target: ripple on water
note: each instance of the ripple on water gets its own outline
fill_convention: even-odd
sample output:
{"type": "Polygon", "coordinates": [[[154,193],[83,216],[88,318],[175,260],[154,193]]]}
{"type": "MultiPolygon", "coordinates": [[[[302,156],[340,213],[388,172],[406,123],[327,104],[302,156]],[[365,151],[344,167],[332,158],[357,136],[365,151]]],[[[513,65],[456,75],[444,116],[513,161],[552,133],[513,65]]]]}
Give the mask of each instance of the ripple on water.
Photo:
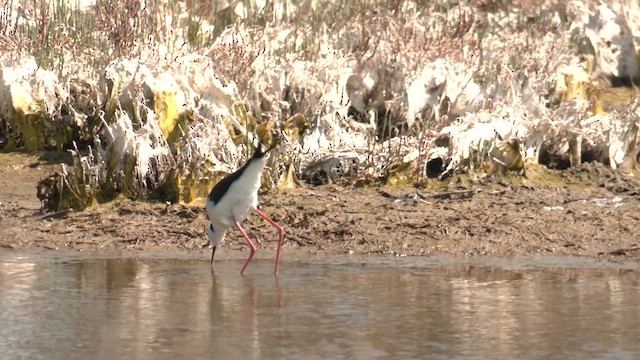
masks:
{"type": "Polygon", "coordinates": [[[217,260],[213,274],[205,257],[189,255],[178,257],[150,257],[48,256],[40,254],[22,254],[12,257],[5,252],[0,258],[0,358],[75,359],[121,357],[139,359],[216,357],[252,359],[279,358],[426,358],[446,359],[509,358],[534,359],[554,357],[631,359],[640,357],[638,341],[640,337],[639,276],[633,264],[604,266],[598,262],[567,258],[528,259],[382,258],[337,257],[283,262],[279,279],[272,277],[272,260],[258,260],[249,267],[245,277],[238,275],[242,260],[217,260]]]}

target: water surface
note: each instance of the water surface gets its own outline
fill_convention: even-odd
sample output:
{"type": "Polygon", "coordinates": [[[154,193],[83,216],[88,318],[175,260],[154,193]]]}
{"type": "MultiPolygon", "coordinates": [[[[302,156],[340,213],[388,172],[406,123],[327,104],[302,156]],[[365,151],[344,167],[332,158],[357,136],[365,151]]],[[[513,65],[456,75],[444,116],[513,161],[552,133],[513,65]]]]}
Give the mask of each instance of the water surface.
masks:
{"type": "Polygon", "coordinates": [[[56,257],[8,252],[0,256],[0,359],[187,359],[208,358],[231,359],[372,359],[376,358],[401,359],[636,359],[640,358],[640,278],[635,268],[584,268],[556,267],[544,269],[526,267],[507,270],[502,266],[425,262],[419,258],[394,259],[386,262],[328,261],[282,263],[278,281],[272,276],[273,262],[264,260],[253,261],[244,277],[238,273],[243,261],[217,261],[215,271],[211,273],[207,259],[137,258],[56,257]]]}

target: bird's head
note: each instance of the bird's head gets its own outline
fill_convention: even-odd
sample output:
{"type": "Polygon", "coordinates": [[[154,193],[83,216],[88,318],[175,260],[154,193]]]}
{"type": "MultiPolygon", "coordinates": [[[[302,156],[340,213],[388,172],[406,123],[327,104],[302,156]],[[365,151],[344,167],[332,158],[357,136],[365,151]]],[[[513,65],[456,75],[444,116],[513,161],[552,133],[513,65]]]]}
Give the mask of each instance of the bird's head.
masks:
{"type": "Polygon", "coordinates": [[[211,223],[206,227],[206,231],[207,235],[212,247],[215,252],[215,249],[220,243],[224,237],[226,233],[226,231],[216,231],[211,223]]]}
{"type": "Polygon", "coordinates": [[[260,143],[256,146],[254,151],[253,158],[262,158],[266,156],[269,152],[275,148],[278,144],[276,141],[275,143],[274,143],[268,147],[267,147],[260,143]]]}

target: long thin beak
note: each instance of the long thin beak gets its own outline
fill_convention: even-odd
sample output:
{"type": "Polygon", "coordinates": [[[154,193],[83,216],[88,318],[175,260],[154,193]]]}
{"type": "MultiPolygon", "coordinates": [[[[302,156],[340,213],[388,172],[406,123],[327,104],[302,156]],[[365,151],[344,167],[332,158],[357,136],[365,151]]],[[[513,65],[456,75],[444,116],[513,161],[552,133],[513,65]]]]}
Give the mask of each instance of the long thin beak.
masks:
{"type": "Polygon", "coordinates": [[[213,261],[215,253],[217,246],[213,246],[212,251],[211,264],[211,268],[213,265],[213,261]]]}

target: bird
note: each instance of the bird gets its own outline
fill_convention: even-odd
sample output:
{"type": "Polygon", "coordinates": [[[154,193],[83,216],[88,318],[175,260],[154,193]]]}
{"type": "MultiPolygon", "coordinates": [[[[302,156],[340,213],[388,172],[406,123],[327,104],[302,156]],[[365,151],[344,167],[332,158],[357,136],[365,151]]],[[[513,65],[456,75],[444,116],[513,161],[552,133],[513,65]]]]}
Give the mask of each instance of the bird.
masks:
{"type": "Polygon", "coordinates": [[[206,202],[205,209],[209,219],[209,224],[205,229],[212,247],[211,266],[213,268],[213,261],[216,249],[224,238],[228,230],[235,225],[240,231],[250,247],[250,254],[240,271],[242,276],[257,250],[241,224],[248,216],[255,212],[278,230],[279,237],[274,270],[274,275],[277,276],[281,249],[284,241],[284,228],[258,209],[259,200],[257,195],[261,185],[262,174],[267,162],[267,154],[274,148],[275,144],[265,149],[261,143],[254,150],[253,156],[239,169],[225,177],[212,188],[206,202]]]}

